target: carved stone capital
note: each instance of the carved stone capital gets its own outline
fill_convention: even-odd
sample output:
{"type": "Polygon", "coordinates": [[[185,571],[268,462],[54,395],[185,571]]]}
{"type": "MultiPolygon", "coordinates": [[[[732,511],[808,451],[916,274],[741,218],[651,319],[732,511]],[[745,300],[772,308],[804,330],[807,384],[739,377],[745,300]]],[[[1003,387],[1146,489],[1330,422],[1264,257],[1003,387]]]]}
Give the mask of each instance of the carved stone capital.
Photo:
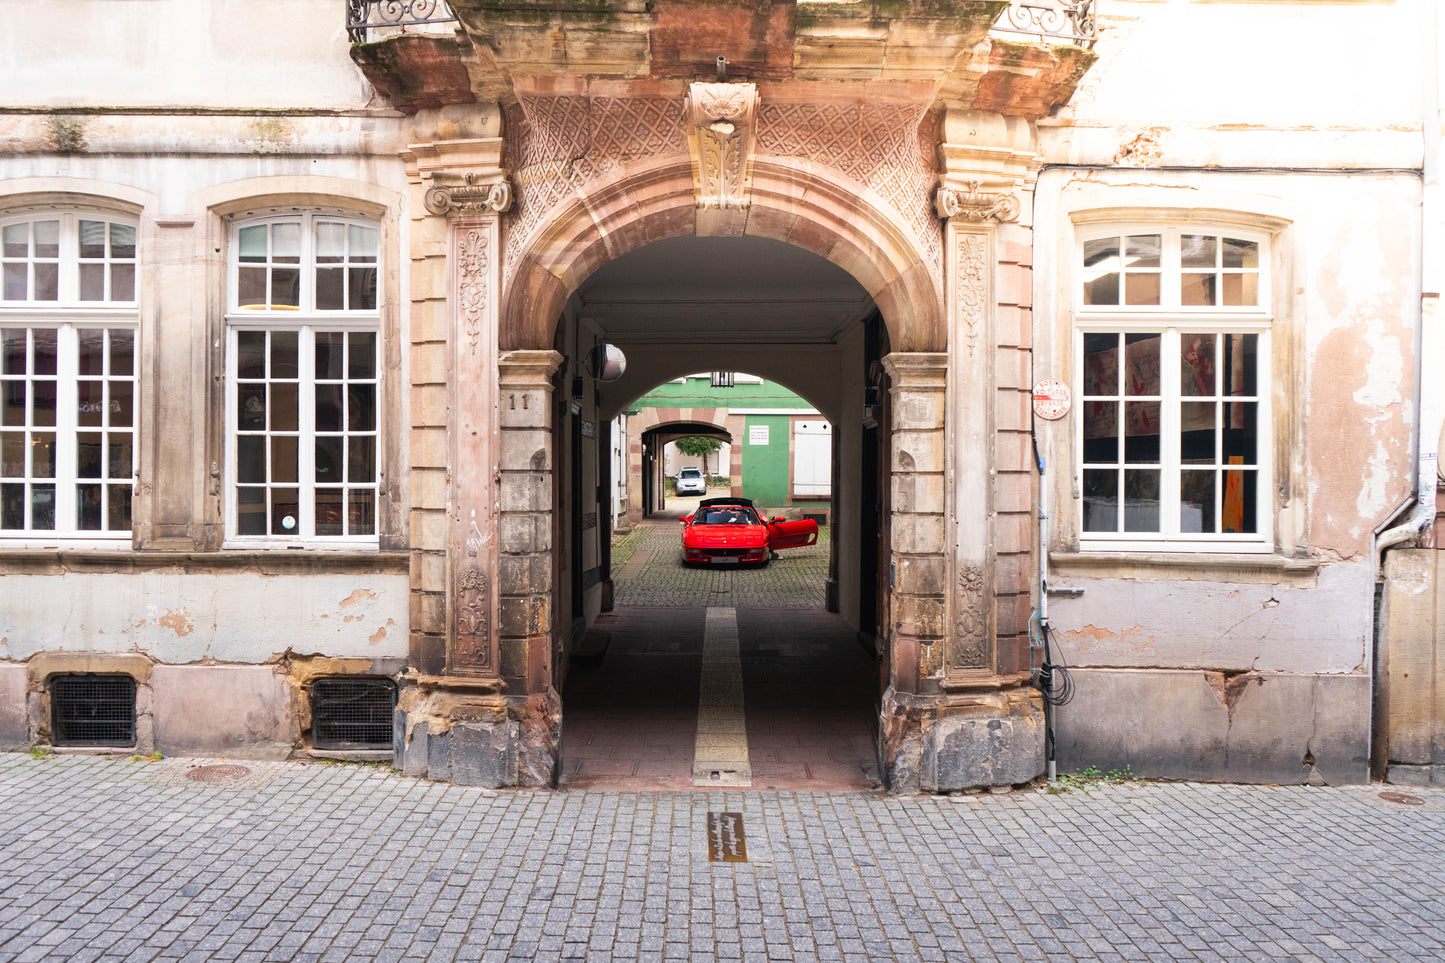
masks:
{"type": "Polygon", "coordinates": [[[749,206],[748,168],[752,156],[759,98],[756,85],[749,83],[694,83],[689,86],[684,108],[688,123],[688,135],[694,162],[695,193],[699,209],[740,209],[749,206]]]}
{"type": "Polygon", "coordinates": [[[473,216],[504,213],[510,208],[513,196],[511,185],[506,176],[475,183],[472,174],[466,174],[460,184],[434,183],[426,192],[423,199],[424,206],[430,213],[443,216],[473,216]]]}
{"type": "Polygon", "coordinates": [[[1003,222],[1015,221],[1020,211],[1019,197],[1012,191],[987,192],[981,189],[980,181],[969,181],[963,188],[940,187],[935,196],[935,210],[941,219],[958,218],[965,221],[981,222],[993,219],[1003,222]]]}

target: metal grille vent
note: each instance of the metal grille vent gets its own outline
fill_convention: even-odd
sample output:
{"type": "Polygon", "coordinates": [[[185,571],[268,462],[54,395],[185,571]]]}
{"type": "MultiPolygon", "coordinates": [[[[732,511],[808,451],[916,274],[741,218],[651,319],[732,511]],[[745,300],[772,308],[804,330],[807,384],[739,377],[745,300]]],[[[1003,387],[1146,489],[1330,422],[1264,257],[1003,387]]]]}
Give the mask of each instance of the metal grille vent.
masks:
{"type": "Polygon", "coordinates": [[[393,741],[393,711],[396,701],[395,686],[389,679],[321,679],[314,682],[312,688],[312,722],[313,746],[318,749],[391,749],[393,741]]]}
{"type": "Polygon", "coordinates": [[[136,715],[136,681],[129,676],[59,676],[50,681],[53,741],[57,745],[86,746],[131,746],[135,744],[136,715]]]}

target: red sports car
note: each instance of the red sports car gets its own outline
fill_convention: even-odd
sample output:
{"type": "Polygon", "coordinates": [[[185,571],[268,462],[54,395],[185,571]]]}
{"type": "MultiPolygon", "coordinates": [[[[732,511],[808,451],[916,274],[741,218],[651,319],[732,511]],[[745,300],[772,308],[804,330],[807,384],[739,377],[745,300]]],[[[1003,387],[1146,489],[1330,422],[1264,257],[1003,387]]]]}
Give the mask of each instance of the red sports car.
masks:
{"type": "Polygon", "coordinates": [[[766,565],[774,552],[781,549],[811,545],[817,542],[818,523],[810,519],[787,521],[777,516],[764,523],[748,498],[715,498],[702,500],[696,513],[679,519],[685,525],[682,534],[684,564],[732,565],[743,564],[766,565]]]}

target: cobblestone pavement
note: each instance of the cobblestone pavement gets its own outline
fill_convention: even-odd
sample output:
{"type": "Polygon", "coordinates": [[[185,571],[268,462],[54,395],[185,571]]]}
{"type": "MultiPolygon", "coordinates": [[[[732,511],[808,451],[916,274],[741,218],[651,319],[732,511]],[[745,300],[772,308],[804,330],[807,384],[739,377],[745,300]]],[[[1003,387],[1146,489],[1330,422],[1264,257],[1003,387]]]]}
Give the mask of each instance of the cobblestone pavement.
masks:
{"type": "Polygon", "coordinates": [[[1420,806],[1388,802],[1375,787],[1284,788],[1181,784],[1111,786],[1071,793],[891,798],[877,793],[490,791],[417,781],[380,767],[248,762],[252,773],[229,782],[190,782],[187,771],[209,760],[128,761],[123,758],[2,754],[0,763],[0,960],[477,960],[530,959],[857,960],[1438,960],[1445,956],[1445,907],[1438,859],[1445,846],[1445,789],[1411,789],[1420,806]],[[741,812],[748,862],[710,863],[704,827],[707,811],[741,812]]]}
{"type": "Polygon", "coordinates": [[[612,555],[616,607],[650,606],[823,607],[829,560],[830,527],[821,525],[817,544],[805,548],[785,549],[764,568],[688,568],[682,564],[679,516],[695,508],[698,499],[669,499],[669,510],[634,525],[627,534],[614,538],[612,555]]]}

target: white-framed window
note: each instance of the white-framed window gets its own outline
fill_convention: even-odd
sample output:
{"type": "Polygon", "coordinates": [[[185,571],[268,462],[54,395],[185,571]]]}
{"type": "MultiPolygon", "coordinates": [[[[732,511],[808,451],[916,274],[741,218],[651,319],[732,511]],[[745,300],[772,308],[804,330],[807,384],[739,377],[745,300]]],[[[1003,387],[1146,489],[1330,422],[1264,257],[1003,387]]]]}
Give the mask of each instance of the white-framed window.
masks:
{"type": "Polygon", "coordinates": [[[1271,362],[1268,237],[1239,230],[1156,226],[1094,229],[1078,239],[1074,383],[1080,386],[1075,438],[1081,548],[1110,550],[1265,552],[1273,548],[1271,362]]]}
{"type": "Polygon", "coordinates": [[[376,223],[343,215],[309,213],[241,220],[232,226],[227,315],[227,539],[240,544],[376,544],[379,466],[380,356],[378,287],[379,233],[376,223]]]}
{"type": "Polygon", "coordinates": [[[137,229],[134,221],[108,214],[79,211],[47,211],[0,218],[0,538],[15,540],[63,538],[120,541],[130,538],[136,460],[137,278],[137,229]]]}

